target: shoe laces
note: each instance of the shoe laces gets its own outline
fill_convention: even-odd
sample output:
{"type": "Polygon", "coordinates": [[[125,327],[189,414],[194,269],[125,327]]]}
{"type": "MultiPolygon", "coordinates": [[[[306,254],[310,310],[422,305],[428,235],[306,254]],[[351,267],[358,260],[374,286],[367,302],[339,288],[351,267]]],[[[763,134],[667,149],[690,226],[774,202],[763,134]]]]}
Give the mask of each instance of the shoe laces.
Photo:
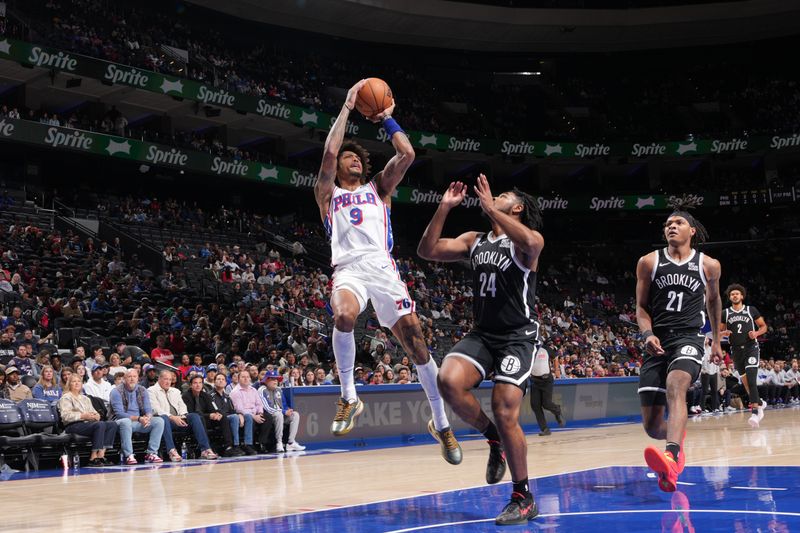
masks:
{"type": "Polygon", "coordinates": [[[440,434],[445,445],[447,449],[454,449],[458,447],[458,444],[452,429],[448,429],[440,433],[440,434]]]}
{"type": "Polygon", "coordinates": [[[353,405],[341,399],[337,402],[337,411],[333,421],[341,422],[348,418],[353,405]]]}

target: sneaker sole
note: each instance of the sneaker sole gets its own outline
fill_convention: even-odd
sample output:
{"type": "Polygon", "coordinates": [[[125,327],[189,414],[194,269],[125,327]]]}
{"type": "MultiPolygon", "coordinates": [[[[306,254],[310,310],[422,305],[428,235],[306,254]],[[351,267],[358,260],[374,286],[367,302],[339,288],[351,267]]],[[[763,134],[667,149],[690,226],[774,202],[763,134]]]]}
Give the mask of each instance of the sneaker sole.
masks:
{"type": "Polygon", "coordinates": [[[492,485],[498,483],[503,479],[507,471],[507,462],[504,461],[503,464],[502,468],[499,472],[499,476],[498,476],[494,479],[490,479],[487,475],[486,478],[486,483],[492,485]]]}
{"type": "Polygon", "coordinates": [[[332,429],[332,434],[335,436],[342,436],[348,434],[354,427],[356,418],[363,412],[364,406],[363,401],[359,399],[357,402],[354,413],[350,418],[349,424],[341,430],[337,432],[332,429]]]}
{"type": "Polygon", "coordinates": [[[748,423],[752,429],[758,429],[759,427],[759,421],[757,417],[755,418],[752,417],[748,419],[748,423]]]}
{"type": "Polygon", "coordinates": [[[649,468],[655,472],[658,476],[658,484],[660,489],[665,492],[675,492],[677,487],[675,482],[671,481],[668,476],[670,466],[664,456],[662,451],[652,446],[645,448],[644,457],[649,468]]]}
{"type": "MultiPolygon", "coordinates": [[[[429,432],[440,445],[441,453],[446,462],[453,465],[457,465],[461,463],[461,460],[456,461],[449,458],[444,444],[441,440],[437,432],[433,423],[433,420],[429,420],[428,426],[427,427],[429,432]]],[[[461,450],[460,443],[458,445],[459,452],[461,450]]],[[[461,454],[463,456],[463,450],[461,454]]]]}

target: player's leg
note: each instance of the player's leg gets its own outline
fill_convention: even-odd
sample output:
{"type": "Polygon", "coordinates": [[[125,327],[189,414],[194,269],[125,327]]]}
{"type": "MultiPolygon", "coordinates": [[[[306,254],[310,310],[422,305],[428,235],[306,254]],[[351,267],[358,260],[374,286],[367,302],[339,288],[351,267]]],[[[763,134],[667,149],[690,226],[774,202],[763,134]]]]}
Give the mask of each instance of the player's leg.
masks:
{"type": "MultiPolygon", "coordinates": [[[[400,317],[391,327],[392,332],[400,341],[405,351],[411,358],[416,368],[418,377],[430,404],[432,413],[432,420],[428,427],[432,434],[440,443],[442,447],[442,455],[449,464],[459,464],[462,459],[462,451],[450,426],[445,410],[444,400],[437,386],[438,366],[428,351],[417,315],[412,312],[400,317]]],[[[379,320],[384,323],[381,318],[379,313],[379,320]]]]}
{"type": "Polygon", "coordinates": [[[662,440],[667,438],[667,425],[665,416],[666,396],[666,372],[667,360],[665,356],[650,356],[644,362],[640,370],[640,377],[638,390],[642,415],[642,423],[647,435],[654,439],[662,440]]]}
{"type": "Polygon", "coordinates": [[[759,363],[759,353],[757,349],[752,351],[742,348],[734,348],[732,351],[735,368],[742,378],[742,382],[748,394],[749,406],[752,412],[747,424],[754,428],[759,428],[760,420],[764,417],[759,390],[757,383],[757,375],[759,363]]]}
{"type": "Polygon", "coordinates": [[[460,418],[485,436],[490,449],[486,470],[486,480],[488,484],[495,484],[502,480],[506,471],[506,458],[500,435],[494,422],[488,417],[471,391],[483,380],[492,367],[492,357],[479,337],[473,332],[457,343],[443,361],[437,380],[440,392],[447,403],[460,418]]]}
{"type": "Polygon", "coordinates": [[[495,420],[503,443],[505,447],[513,484],[511,500],[494,522],[498,525],[506,525],[523,524],[537,515],[538,511],[528,484],[527,451],[527,442],[523,431],[519,424],[519,414],[524,395],[524,389],[514,384],[496,380],[492,396],[492,407],[495,420]]]}
{"type": "Polygon", "coordinates": [[[530,387],[529,392],[531,408],[534,414],[540,429],[539,435],[542,436],[550,435],[550,431],[548,427],[543,408],[543,398],[544,392],[543,388],[544,384],[542,378],[534,377],[530,377],[530,387]]]}
{"type": "Polygon", "coordinates": [[[359,284],[358,280],[352,279],[344,273],[335,275],[334,290],[331,301],[334,318],[334,328],[332,338],[332,344],[340,381],[342,395],[337,404],[337,411],[331,426],[332,433],[337,436],[345,435],[353,429],[356,417],[363,411],[363,404],[357,396],[353,375],[356,351],[355,339],[353,331],[357,317],[366,306],[365,289],[359,284]]]}

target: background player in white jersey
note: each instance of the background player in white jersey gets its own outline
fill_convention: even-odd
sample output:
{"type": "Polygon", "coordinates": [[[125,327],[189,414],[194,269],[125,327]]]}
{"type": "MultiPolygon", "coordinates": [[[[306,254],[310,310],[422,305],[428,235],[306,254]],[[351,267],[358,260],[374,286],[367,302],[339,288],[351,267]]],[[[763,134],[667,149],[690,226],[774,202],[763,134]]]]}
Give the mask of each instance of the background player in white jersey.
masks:
{"type": "Polygon", "coordinates": [[[362,79],[349,90],[344,104],[326,140],[322,162],[314,192],[323,222],[330,237],[334,270],[331,303],[335,324],[332,341],[341,384],[342,393],[331,429],[334,435],[345,435],[354,428],[355,420],[363,409],[363,404],[357,396],[353,374],[356,349],[353,331],[356,319],[371,301],[382,326],[390,328],[415,363],[419,379],[431,404],[433,418],[427,428],[441,445],[442,454],[447,462],[458,465],[461,461],[461,449],[449,425],[443,401],[437,389],[438,367],[429,354],[411,298],[391,256],[392,238],[390,211],[392,195],[416,156],[405,133],[391,116],[395,103],[371,120],[381,122],[396,151],[383,170],[369,180],[369,153],[356,143],[344,143],[344,135],[349,114],[354,108],[358,92],[367,82],[362,79]]]}
{"type": "Polygon", "coordinates": [[[495,520],[496,525],[522,524],[535,517],[538,511],[528,484],[527,443],[519,422],[519,414],[539,337],[538,315],[534,311],[536,278],[544,239],[538,230],[542,224],[540,211],[533,197],[516,189],[493,197],[486,176],[480,174],[475,190],[484,214],[491,223],[491,232],[487,234],[471,231],[454,238],[440,238],[449,211],[463,202],[468,188],[461,182],[452,183],[445,193],[418,246],[418,254],[424,259],[436,261],[456,261],[469,259],[473,270],[473,302],[475,326],[446,356],[439,379],[441,391],[448,403],[461,418],[486,436],[490,449],[485,478],[489,484],[500,482],[506,470],[506,452],[513,483],[511,499],[495,520]],[[493,423],[487,416],[470,390],[492,374],[495,382],[492,394],[493,423]]]}

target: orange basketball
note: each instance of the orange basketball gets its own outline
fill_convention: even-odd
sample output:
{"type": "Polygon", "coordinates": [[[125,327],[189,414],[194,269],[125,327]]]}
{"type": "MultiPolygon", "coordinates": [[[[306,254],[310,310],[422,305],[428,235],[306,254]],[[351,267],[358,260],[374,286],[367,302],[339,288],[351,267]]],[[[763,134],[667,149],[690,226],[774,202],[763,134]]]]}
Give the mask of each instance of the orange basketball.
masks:
{"type": "Polygon", "coordinates": [[[382,112],[392,104],[393,98],[391,89],[382,79],[376,78],[368,78],[366,84],[359,90],[355,106],[361,114],[368,118],[376,115],[382,112]]]}

